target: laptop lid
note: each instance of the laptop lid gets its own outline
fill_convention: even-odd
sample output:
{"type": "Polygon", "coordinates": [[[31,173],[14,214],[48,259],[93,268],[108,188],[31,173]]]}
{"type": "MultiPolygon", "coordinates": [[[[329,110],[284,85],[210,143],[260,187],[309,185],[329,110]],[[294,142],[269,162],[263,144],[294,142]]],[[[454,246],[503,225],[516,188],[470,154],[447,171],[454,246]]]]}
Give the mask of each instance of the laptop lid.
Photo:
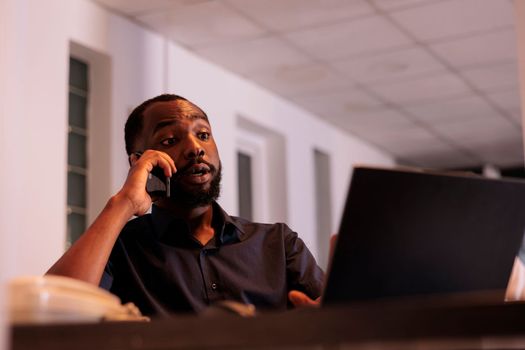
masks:
{"type": "Polygon", "coordinates": [[[323,300],[323,305],[364,300],[434,294],[481,291],[500,291],[503,298],[515,257],[519,249],[525,226],[525,182],[517,180],[495,180],[473,175],[448,174],[408,170],[356,167],[354,171],[326,284],[323,300]]]}

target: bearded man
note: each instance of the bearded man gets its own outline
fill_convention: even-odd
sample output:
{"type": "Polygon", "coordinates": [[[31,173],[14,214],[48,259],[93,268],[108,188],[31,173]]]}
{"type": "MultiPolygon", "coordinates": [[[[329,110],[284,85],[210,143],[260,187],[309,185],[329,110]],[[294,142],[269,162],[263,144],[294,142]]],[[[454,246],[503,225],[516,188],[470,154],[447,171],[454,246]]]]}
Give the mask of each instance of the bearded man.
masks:
{"type": "Polygon", "coordinates": [[[179,96],[165,94],[145,101],[130,114],[125,127],[126,148],[131,168],[122,189],[112,197],[95,221],[77,241],[49,270],[48,274],[68,276],[102,286],[121,298],[122,302],[133,302],[145,315],[162,316],[180,312],[199,312],[224,300],[254,305],[259,310],[284,310],[294,305],[315,304],[321,293],[323,273],[301,239],[285,224],[259,224],[228,215],[216,201],[220,194],[221,163],[208,117],[198,106],[179,96]],[[152,198],[145,189],[148,176],[157,167],[170,181],[170,197],[152,198]],[[133,215],[138,217],[128,221],[133,215]]]}

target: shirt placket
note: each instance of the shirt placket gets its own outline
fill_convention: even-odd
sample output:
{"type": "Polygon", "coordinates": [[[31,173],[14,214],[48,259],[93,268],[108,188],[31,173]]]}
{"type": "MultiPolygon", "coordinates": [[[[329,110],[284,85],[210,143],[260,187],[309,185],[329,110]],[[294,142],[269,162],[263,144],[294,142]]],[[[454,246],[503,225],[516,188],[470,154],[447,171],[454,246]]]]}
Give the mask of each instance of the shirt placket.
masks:
{"type": "Polygon", "coordinates": [[[220,282],[214,271],[211,267],[211,263],[212,256],[216,253],[217,249],[215,248],[208,248],[204,247],[200,250],[199,257],[199,261],[203,278],[204,287],[206,294],[208,304],[212,304],[217,301],[222,299],[221,296],[221,289],[220,282]]]}

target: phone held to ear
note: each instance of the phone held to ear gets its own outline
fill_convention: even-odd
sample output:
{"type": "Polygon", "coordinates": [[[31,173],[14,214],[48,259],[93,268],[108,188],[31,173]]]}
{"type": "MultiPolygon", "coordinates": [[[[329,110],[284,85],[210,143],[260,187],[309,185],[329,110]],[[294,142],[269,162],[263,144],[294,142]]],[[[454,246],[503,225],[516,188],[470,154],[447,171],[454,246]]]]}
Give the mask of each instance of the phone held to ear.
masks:
{"type": "MultiPolygon", "coordinates": [[[[171,179],[165,176],[163,169],[157,166],[148,174],[148,178],[146,184],[146,190],[148,194],[152,197],[158,198],[165,197],[170,198],[170,183],[171,179]]],[[[140,158],[143,152],[135,152],[135,157],[140,158]]]]}
{"type": "Polygon", "coordinates": [[[146,190],[151,197],[157,197],[155,198],[165,197],[170,198],[170,178],[165,176],[162,168],[158,167],[154,167],[152,171],[148,174],[148,178],[146,184],[146,190]]]}

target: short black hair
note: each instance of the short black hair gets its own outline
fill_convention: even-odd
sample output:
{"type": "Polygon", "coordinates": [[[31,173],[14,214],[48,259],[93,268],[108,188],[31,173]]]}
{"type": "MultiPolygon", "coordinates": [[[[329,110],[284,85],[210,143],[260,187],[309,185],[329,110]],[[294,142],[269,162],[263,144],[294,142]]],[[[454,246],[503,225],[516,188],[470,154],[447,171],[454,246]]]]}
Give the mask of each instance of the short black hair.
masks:
{"type": "MultiPolygon", "coordinates": [[[[156,102],[181,101],[185,101],[192,103],[185,98],[178,95],[172,94],[162,94],[152,98],[145,101],[134,109],[129,116],[126,122],[124,130],[125,134],[125,145],[128,156],[135,152],[134,145],[137,138],[140,134],[142,130],[143,124],[143,114],[147,107],[156,102]]],[[[206,113],[199,108],[199,107],[195,105],[204,115],[208,120],[206,113]]]]}

